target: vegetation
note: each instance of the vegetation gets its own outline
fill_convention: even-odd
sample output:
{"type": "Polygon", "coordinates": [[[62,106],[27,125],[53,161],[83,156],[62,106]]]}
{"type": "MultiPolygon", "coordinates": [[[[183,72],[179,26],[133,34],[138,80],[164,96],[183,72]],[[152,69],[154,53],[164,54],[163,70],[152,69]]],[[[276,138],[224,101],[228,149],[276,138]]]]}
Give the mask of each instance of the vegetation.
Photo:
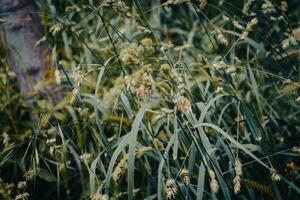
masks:
{"type": "MultiPolygon", "coordinates": [[[[300,7],[298,0],[244,0],[187,0],[149,1],[129,0],[71,1],[45,0],[36,2],[39,12],[30,14],[39,16],[45,34],[36,44],[36,48],[46,44],[52,55],[47,61],[52,68],[46,72],[44,80],[34,86],[34,91],[27,93],[20,92],[15,73],[10,67],[8,45],[3,34],[0,40],[0,102],[0,199],[90,199],[94,200],[123,199],[198,199],[298,199],[300,192],[299,160],[300,150],[300,78],[299,59],[300,23],[299,19],[300,7]],[[48,93],[50,85],[63,97],[57,102],[48,93]]],[[[6,20],[0,20],[0,28],[6,20]]],[[[0,19],[7,14],[1,12],[0,19]]]]}

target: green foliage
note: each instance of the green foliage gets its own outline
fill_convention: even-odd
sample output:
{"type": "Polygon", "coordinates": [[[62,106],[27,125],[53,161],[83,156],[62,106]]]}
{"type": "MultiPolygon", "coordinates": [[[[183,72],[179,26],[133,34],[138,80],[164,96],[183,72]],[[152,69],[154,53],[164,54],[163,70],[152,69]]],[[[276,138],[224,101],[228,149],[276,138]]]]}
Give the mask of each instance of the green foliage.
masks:
{"type": "Polygon", "coordinates": [[[281,198],[294,199],[299,195],[299,134],[300,104],[299,91],[300,87],[299,64],[299,16],[300,8],[297,0],[287,1],[207,1],[179,0],[159,1],[117,0],[91,1],[48,1],[36,1],[45,34],[36,44],[46,43],[51,50],[53,70],[31,95],[18,93],[15,75],[9,67],[5,38],[1,38],[0,83],[1,144],[0,149],[0,198],[7,199],[19,198],[40,199],[184,199],[258,199],[281,198]],[[55,81],[64,97],[57,105],[48,97],[38,95],[48,83],[55,81]],[[35,103],[28,105],[28,98],[35,103]]]}

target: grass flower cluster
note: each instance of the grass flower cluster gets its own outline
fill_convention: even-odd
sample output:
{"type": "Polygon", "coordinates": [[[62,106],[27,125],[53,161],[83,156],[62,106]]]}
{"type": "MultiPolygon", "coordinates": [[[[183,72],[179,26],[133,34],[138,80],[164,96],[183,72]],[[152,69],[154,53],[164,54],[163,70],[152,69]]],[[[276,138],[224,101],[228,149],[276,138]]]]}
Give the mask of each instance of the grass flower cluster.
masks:
{"type": "Polygon", "coordinates": [[[36,44],[46,43],[51,52],[53,69],[33,94],[19,94],[16,76],[9,67],[6,38],[0,34],[0,86],[1,90],[0,99],[0,199],[80,199],[103,200],[132,199],[158,200],[171,199],[297,199],[300,194],[299,159],[300,147],[300,96],[299,17],[300,7],[296,0],[286,1],[251,0],[243,1],[190,0],[146,1],[133,0],[63,1],[47,0],[48,4],[36,1],[45,34],[36,44]],[[63,97],[57,102],[40,92],[48,82],[55,82],[63,97]],[[32,115],[39,116],[34,121],[32,115]]]}

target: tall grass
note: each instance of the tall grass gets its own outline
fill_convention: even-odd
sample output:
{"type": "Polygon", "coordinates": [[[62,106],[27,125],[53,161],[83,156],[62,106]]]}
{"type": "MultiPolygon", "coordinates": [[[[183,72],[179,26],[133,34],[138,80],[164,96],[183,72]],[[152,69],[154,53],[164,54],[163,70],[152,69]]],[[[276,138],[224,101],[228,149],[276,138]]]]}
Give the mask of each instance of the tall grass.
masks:
{"type": "MultiPolygon", "coordinates": [[[[287,5],[282,1],[191,1],[187,0],[151,1],[59,1],[50,0],[43,2],[36,2],[40,10],[39,15],[44,26],[45,37],[38,42],[45,42],[52,51],[53,72],[49,79],[58,83],[64,99],[56,105],[49,99],[37,95],[30,97],[36,102],[34,108],[26,107],[11,78],[5,48],[1,49],[1,76],[5,77],[0,86],[7,94],[1,94],[1,124],[0,128],[2,136],[0,178],[0,196],[5,199],[146,199],[270,199],[296,199],[300,194],[298,170],[299,158],[299,39],[295,36],[299,6],[296,1],[289,1],[287,5]],[[41,116],[38,122],[31,121],[29,115],[37,113],[41,116]],[[17,96],[12,99],[6,96],[17,96]]],[[[1,46],[7,45],[3,38],[1,46]]]]}

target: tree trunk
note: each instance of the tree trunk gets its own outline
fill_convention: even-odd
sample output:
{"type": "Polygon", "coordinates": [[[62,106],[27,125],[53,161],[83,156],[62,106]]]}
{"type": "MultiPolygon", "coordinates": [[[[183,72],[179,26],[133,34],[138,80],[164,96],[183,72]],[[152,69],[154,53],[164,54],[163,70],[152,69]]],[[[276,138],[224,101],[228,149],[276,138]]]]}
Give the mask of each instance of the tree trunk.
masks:
{"type": "MultiPolygon", "coordinates": [[[[11,66],[16,75],[20,88],[20,92],[23,94],[29,93],[34,91],[34,86],[39,82],[43,80],[47,71],[49,72],[50,63],[49,60],[50,56],[48,48],[43,44],[37,48],[35,44],[42,37],[41,30],[42,30],[36,15],[36,9],[31,0],[0,0],[0,12],[6,14],[2,17],[5,21],[2,30],[0,30],[0,34],[4,34],[7,44],[8,44],[9,60],[11,66]]],[[[52,89],[49,88],[42,92],[50,96],[55,103],[60,99],[59,93],[53,91],[54,87],[50,86],[52,89]]]]}

